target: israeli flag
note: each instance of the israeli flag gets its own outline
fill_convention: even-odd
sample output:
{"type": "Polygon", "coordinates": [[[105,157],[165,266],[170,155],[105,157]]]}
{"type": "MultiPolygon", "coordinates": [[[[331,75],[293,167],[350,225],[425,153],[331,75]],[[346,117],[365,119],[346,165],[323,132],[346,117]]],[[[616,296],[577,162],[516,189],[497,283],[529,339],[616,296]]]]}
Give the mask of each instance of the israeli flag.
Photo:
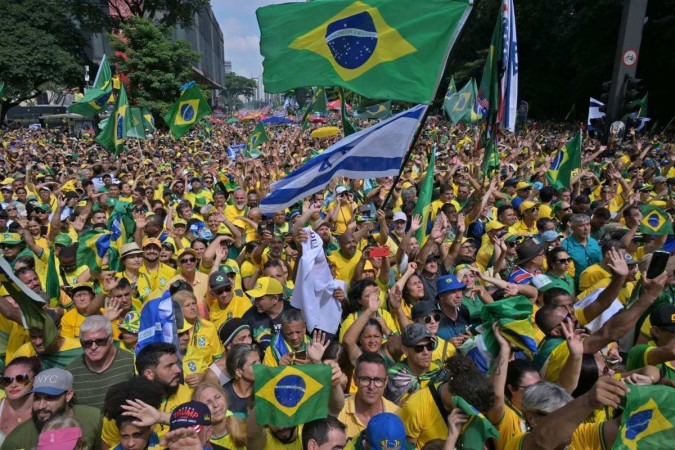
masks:
{"type": "Polygon", "coordinates": [[[260,208],[263,214],[267,214],[282,210],[304,198],[325,188],[333,178],[342,176],[354,179],[363,179],[392,176],[396,176],[399,172],[404,157],[411,144],[416,131],[427,109],[427,105],[418,105],[378,124],[342,139],[322,153],[315,156],[301,167],[270,186],[271,193],[261,201],[260,208]]]}
{"type": "Polygon", "coordinates": [[[606,114],[603,112],[601,112],[599,108],[605,104],[598,100],[591,97],[589,100],[588,117],[587,121],[587,125],[591,125],[591,120],[594,119],[605,117],[606,114]]]}
{"type": "Polygon", "coordinates": [[[174,344],[178,349],[178,343],[176,321],[173,304],[169,290],[166,290],[161,297],[150,300],[145,303],[141,311],[137,346],[136,347],[136,355],[142,350],[142,348],[151,343],[160,342],[174,344]]]}
{"type": "Polygon", "coordinates": [[[504,0],[503,5],[503,50],[502,65],[503,72],[501,83],[500,121],[503,127],[511,132],[515,131],[516,120],[518,105],[518,48],[516,30],[515,12],[513,0],[504,0]]]}
{"type": "Polygon", "coordinates": [[[246,146],[246,144],[238,144],[234,145],[228,146],[227,151],[227,157],[230,159],[236,159],[243,151],[246,146]]]}

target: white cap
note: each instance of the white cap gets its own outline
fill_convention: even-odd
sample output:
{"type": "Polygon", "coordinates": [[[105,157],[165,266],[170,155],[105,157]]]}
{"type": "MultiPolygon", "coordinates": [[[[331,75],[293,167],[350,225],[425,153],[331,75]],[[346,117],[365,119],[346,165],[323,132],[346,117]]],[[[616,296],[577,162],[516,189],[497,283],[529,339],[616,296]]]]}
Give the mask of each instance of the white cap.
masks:
{"type": "Polygon", "coordinates": [[[552,281],[547,275],[542,274],[538,274],[533,277],[531,281],[532,285],[533,285],[539,290],[540,290],[549,284],[553,282],[552,281]]]}
{"type": "Polygon", "coordinates": [[[405,213],[401,211],[397,212],[393,215],[393,221],[395,222],[401,220],[407,222],[407,217],[405,213]]]}

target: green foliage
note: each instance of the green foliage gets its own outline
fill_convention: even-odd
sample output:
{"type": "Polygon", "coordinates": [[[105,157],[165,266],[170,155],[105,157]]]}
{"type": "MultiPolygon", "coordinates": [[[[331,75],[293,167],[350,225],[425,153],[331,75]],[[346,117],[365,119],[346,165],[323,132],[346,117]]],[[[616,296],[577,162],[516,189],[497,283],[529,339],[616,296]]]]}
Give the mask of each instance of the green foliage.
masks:
{"type": "Polygon", "coordinates": [[[3,118],[9,108],[17,105],[22,101],[36,97],[46,90],[78,85],[83,75],[83,57],[85,43],[76,25],[54,2],[47,0],[15,0],[13,1],[0,1],[0,27],[3,31],[0,49],[0,80],[6,84],[2,106],[3,118]]]}
{"type": "Polygon", "coordinates": [[[255,80],[244,77],[231,72],[225,76],[225,87],[221,92],[224,98],[226,104],[230,111],[233,111],[242,107],[243,106],[242,102],[237,98],[240,96],[249,97],[253,97],[257,88],[257,84],[255,80]]]}
{"type": "Polygon", "coordinates": [[[114,56],[113,63],[117,65],[117,70],[130,78],[129,95],[132,105],[149,109],[155,117],[162,117],[167,113],[178,96],[180,86],[194,78],[192,64],[198,60],[199,54],[191,49],[186,41],[172,41],[168,33],[168,28],[155,25],[151,20],[143,18],[135,18],[128,23],[122,25],[123,39],[115,35],[110,36],[112,46],[115,50],[123,53],[126,57],[114,56]]]}

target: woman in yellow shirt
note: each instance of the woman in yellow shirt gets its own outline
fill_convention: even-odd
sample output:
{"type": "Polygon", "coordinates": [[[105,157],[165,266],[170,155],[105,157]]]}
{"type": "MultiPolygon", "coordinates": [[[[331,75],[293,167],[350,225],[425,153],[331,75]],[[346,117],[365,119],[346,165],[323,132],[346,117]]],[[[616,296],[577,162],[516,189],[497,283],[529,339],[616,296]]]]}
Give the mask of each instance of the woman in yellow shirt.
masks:
{"type": "Polygon", "coordinates": [[[210,442],[231,450],[237,450],[244,449],[246,445],[246,430],[245,423],[239,419],[235,418],[232,412],[228,410],[227,395],[221,386],[211,383],[203,382],[196,387],[193,394],[192,399],[203,403],[207,405],[211,413],[211,421],[212,431],[210,442]]]}

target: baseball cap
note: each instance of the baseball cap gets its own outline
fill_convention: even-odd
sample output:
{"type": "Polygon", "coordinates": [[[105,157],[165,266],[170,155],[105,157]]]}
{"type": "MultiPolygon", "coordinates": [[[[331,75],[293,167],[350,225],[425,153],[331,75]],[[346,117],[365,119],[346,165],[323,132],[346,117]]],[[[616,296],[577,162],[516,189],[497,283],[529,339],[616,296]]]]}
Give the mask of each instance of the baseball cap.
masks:
{"type": "Polygon", "coordinates": [[[445,276],[441,277],[437,280],[437,294],[441,294],[445,292],[450,291],[461,289],[465,289],[466,285],[458,281],[455,275],[450,274],[445,276]]]}
{"type": "Polygon", "coordinates": [[[229,320],[222,324],[218,332],[219,337],[223,345],[226,346],[230,344],[232,340],[236,337],[238,333],[246,329],[250,330],[250,326],[247,321],[241,318],[234,318],[229,320]]]}
{"type": "Polygon", "coordinates": [[[407,217],[405,213],[401,211],[399,211],[395,213],[394,212],[393,219],[394,222],[399,221],[403,221],[407,222],[407,217]]]}
{"type": "Polygon", "coordinates": [[[421,341],[428,338],[435,344],[437,341],[435,336],[430,333],[425,325],[418,323],[411,323],[404,328],[402,335],[402,344],[409,347],[417,345],[421,341]]]}
{"type": "Polygon", "coordinates": [[[652,311],[650,315],[650,319],[651,325],[660,328],[664,329],[668,331],[675,332],[675,305],[667,304],[663,304],[658,306],[652,311]]]}
{"type": "Polygon", "coordinates": [[[560,288],[565,290],[571,295],[573,294],[569,285],[560,279],[542,274],[538,274],[533,277],[531,281],[532,285],[538,289],[542,293],[547,291],[553,288],[560,288]]]}
{"type": "Polygon", "coordinates": [[[169,423],[171,431],[183,428],[188,428],[206,426],[211,425],[211,413],[208,406],[202,402],[194,401],[189,401],[191,402],[184,403],[176,407],[171,414],[169,423]]]}
{"type": "Polygon", "coordinates": [[[63,369],[57,368],[53,368],[42,371],[35,376],[32,393],[39,393],[49,395],[60,395],[69,390],[73,389],[73,375],[69,372],[63,369]]]}
{"type": "Polygon", "coordinates": [[[68,234],[64,233],[60,233],[55,237],[54,242],[55,245],[69,246],[73,244],[73,240],[72,239],[68,234]]]}
{"type": "Polygon", "coordinates": [[[160,240],[156,238],[149,237],[145,237],[142,241],[142,248],[146,248],[147,246],[154,245],[160,248],[161,248],[162,244],[160,240]]]}
{"type": "Polygon", "coordinates": [[[339,195],[341,194],[350,191],[348,190],[350,189],[345,186],[341,185],[337,187],[335,192],[339,195]]]}
{"type": "Polygon", "coordinates": [[[668,179],[664,176],[657,176],[653,178],[653,182],[656,184],[657,183],[665,183],[667,180],[668,179]]]}
{"type": "Polygon", "coordinates": [[[372,450],[404,450],[414,448],[407,442],[406,431],[402,421],[396,414],[386,412],[375,415],[369,420],[368,425],[364,431],[364,436],[372,450]]]}
{"type": "Polygon", "coordinates": [[[526,200],[521,203],[519,207],[519,210],[521,214],[523,213],[527,210],[540,205],[539,203],[531,202],[533,201],[528,201],[526,200]]]}
{"type": "Polygon", "coordinates": [[[73,285],[72,288],[72,293],[74,294],[82,290],[87,290],[91,292],[93,294],[94,292],[93,285],[90,283],[81,282],[83,283],[78,283],[73,285]]]}
{"type": "Polygon", "coordinates": [[[22,239],[20,235],[17,233],[3,233],[0,237],[0,243],[4,244],[5,245],[18,245],[22,243],[22,239]]]}
{"type": "Polygon", "coordinates": [[[502,229],[507,227],[506,225],[496,220],[495,220],[488,222],[486,226],[486,232],[490,232],[490,231],[502,229]]]}
{"type": "Polygon", "coordinates": [[[76,446],[83,433],[81,427],[69,427],[40,432],[38,440],[37,450],[73,450],[76,446]]]}
{"type": "Polygon", "coordinates": [[[516,190],[519,190],[531,187],[533,186],[530,183],[522,181],[519,181],[516,186],[516,190]]]}
{"type": "Polygon", "coordinates": [[[418,318],[427,316],[432,312],[441,310],[434,302],[426,300],[427,301],[422,301],[418,302],[412,307],[411,314],[412,319],[415,320],[418,318]]]}
{"type": "Polygon", "coordinates": [[[262,297],[266,295],[279,295],[283,294],[283,286],[275,278],[269,277],[262,277],[257,280],[255,287],[252,289],[247,291],[247,294],[252,298],[258,298],[262,297]]]}
{"type": "Polygon", "coordinates": [[[189,254],[195,257],[197,256],[196,252],[191,248],[187,247],[188,248],[184,247],[176,254],[176,260],[178,260],[183,256],[186,254],[189,254]]]}
{"type": "Polygon", "coordinates": [[[624,256],[625,261],[627,265],[634,265],[639,264],[639,260],[638,260],[628,253],[627,252],[624,256]]]}
{"type": "Polygon", "coordinates": [[[184,219],[178,218],[173,221],[173,226],[187,226],[187,222],[184,219]]]}
{"type": "Polygon", "coordinates": [[[555,231],[551,230],[550,230],[541,234],[541,238],[543,242],[549,243],[553,242],[557,239],[562,236],[562,235],[555,231]]]}
{"type": "Polygon", "coordinates": [[[230,279],[225,271],[220,270],[213,273],[209,276],[209,287],[212,291],[216,291],[222,288],[232,285],[230,279]]]}

